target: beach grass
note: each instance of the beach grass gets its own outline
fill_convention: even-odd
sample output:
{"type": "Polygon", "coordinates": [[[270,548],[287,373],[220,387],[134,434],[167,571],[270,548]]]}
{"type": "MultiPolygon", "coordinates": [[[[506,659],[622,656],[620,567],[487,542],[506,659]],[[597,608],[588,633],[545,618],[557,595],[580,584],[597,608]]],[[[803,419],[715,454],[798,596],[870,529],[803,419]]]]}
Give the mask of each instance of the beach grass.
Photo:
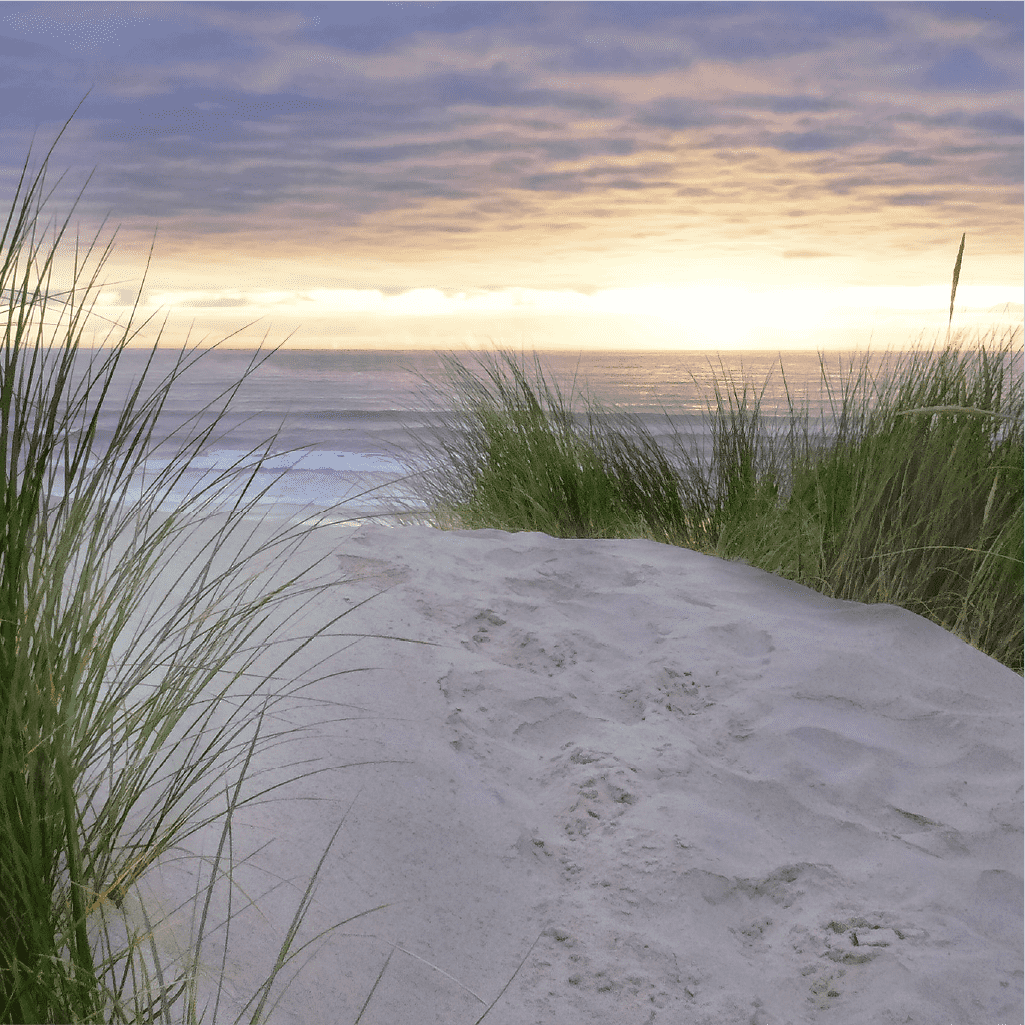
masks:
{"type": "MultiPolygon", "coordinates": [[[[0,1023],[180,1023],[267,1022],[300,966],[331,933],[386,906],[367,909],[308,937],[303,928],[322,868],[346,820],[343,815],[301,892],[263,980],[245,1000],[226,986],[233,922],[254,900],[238,883],[234,824],[245,806],[295,794],[297,784],[350,764],[310,766],[306,759],[254,770],[256,755],[302,739],[285,713],[317,679],[295,661],[317,637],[361,637],[333,628],[359,606],[329,595],[327,605],[344,610],[312,630],[295,620],[322,593],[347,581],[310,577],[320,563],[302,548],[319,527],[337,523],[340,504],[311,520],[268,523],[257,507],[281,475],[259,490],[253,484],[278,442],[274,435],[223,470],[210,472],[179,501],[184,473],[210,442],[229,436],[220,426],[239,388],[274,350],[259,348],[237,382],[164,438],[156,424],[178,381],[208,350],[185,346],[168,374],[154,383],[151,372],[159,331],[145,368],[119,404],[112,399],[122,354],[148,323],[134,324],[144,279],[126,325],[113,324],[100,348],[84,346],[111,246],[65,242],[73,208],[47,241],[42,221],[48,163],[70,117],[33,177],[27,156],[0,239],[0,312],[4,333],[0,374],[0,985],[0,1023]],[[191,898],[169,909],[145,887],[150,872],[185,863],[195,885],[191,898]],[[71,250],[72,288],[52,287],[59,257],[71,250]],[[101,412],[117,421],[109,437],[101,438],[101,412]]],[[[395,952],[405,948],[393,943],[355,1021],[361,1021],[395,952]]],[[[475,1020],[483,1023],[528,957],[533,944],[503,988],[475,1020]]],[[[360,670],[331,665],[325,679],[360,670]]]]}
{"type": "MultiPolygon", "coordinates": [[[[317,588],[299,582],[311,567],[294,555],[311,529],[285,526],[260,533],[253,480],[273,446],[273,438],[222,472],[213,472],[180,504],[169,498],[192,460],[213,437],[235,392],[268,353],[259,351],[241,380],[175,433],[176,452],[153,471],[156,421],[176,381],[203,353],[186,347],[169,374],[153,385],[149,365],[118,408],[111,438],[99,439],[100,412],[111,407],[112,386],[122,354],[141,326],[116,326],[94,352],[81,345],[110,249],[66,243],[69,216],[48,235],[40,228],[50,150],[33,178],[26,160],[0,240],[0,290],[4,337],[0,373],[0,713],[0,1022],[153,1022],[218,1020],[223,985],[199,986],[205,947],[215,933],[224,963],[231,926],[232,824],[240,809],[312,774],[286,766],[270,785],[257,786],[249,771],[259,749],[289,740],[295,729],[271,726],[275,707],[300,689],[288,667],[314,636],[330,630],[343,613],[310,635],[284,640],[299,591],[308,602],[317,588]],[[158,948],[145,903],[136,915],[138,882],[163,858],[188,856],[187,839],[209,827],[219,832],[216,854],[196,859],[195,926],[183,958],[171,959],[158,948]],[[57,291],[52,282],[59,254],[73,249],[74,287],[57,291]]],[[[234,1020],[264,1021],[274,1003],[278,976],[311,941],[297,938],[317,880],[317,866],[265,981],[234,1020]]]]}
{"type": "Polygon", "coordinates": [[[537,353],[531,364],[507,349],[475,353],[476,369],[444,353],[449,414],[436,412],[430,436],[418,444],[419,489],[435,525],[450,528],[540,531],[559,537],[646,538],[748,563],[841,599],[896,604],[930,619],[1021,674],[1023,666],[1023,417],[1021,352],[1016,329],[999,339],[993,333],[966,346],[959,336],[893,356],[885,373],[871,370],[868,352],[832,373],[819,353],[821,377],[830,412],[818,431],[811,431],[807,397],[796,403],[780,366],[788,408],[786,416],[765,415],[762,404],[769,377],[759,387],[720,368],[704,401],[712,451],[704,453],[671,423],[672,443],[660,444],[639,419],[613,411],[574,384],[567,395],[547,376],[537,353]]]}

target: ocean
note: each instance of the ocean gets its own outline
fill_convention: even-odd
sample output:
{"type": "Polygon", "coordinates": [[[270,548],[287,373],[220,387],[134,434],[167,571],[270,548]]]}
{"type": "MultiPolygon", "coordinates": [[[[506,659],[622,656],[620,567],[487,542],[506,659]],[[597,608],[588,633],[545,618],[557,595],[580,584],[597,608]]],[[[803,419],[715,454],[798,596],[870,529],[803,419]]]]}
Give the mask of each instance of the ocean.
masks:
{"type": "MultiPolygon", "coordinates": [[[[171,506],[274,436],[270,454],[250,488],[262,493],[253,513],[392,523],[404,522],[423,507],[412,476],[419,444],[430,440],[438,414],[452,413],[452,389],[445,384],[445,365],[439,353],[416,350],[279,350],[267,355],[233,395],[225,417],[164,504],[171,506]]],[[[822,388],[821,356],[814,352],[605,351],[540,352],[545,376],[571,398],[574,410],[584,411],[581,394],[591,395],[608,407],[636,415],[662,443],[676,430],[707,455],[712,441],[705,412],[714,379],[749,386],[749,402],[758,394],[766,427],[786,424],[788,411],[783,376],[797,407],[807,398],[812,431],[831,429],[830,405],[822,388]]],[[[208,423],[210,404],[221,402],[259,355],[252,350],[210,349],[174,383],[154,435],[158,446],[145,468],[147,475],[161,468],[177,448],[183,425],[208,423]]],[[[126,349],[98,427],[99,446],[109,443],[125,395],[142,373],[151,351],[126,349]]],[[[829,381],[838,389],[841,367],[846,380],[865,354],[833,352],[822,354],[829,381]]],[[[153,385],[173,369],[180,351],[159,349],[145,379],[153,385]]],[[[871,353],[870,368],[883,370],[897,354],[871,353]]],[[[450,354],[481,374],[474,352],[466,351],[450,354]]],[[[231,501],[241,490],[241,483],[222,494],[220,501],[231,501]]],[[[128,494],[138,494],[143,483],[141,477],[128,484],[128,494]]],[[[97,351],[83,350],[78,357],[83,360],[97,351]]]]}

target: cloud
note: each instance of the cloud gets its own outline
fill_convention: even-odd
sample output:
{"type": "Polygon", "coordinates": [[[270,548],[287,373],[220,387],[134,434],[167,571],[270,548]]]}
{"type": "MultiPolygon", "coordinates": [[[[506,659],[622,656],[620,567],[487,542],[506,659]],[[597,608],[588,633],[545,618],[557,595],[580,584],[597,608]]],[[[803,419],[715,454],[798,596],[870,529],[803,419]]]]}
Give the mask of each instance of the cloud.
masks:
{"type": "Polygon", "coordinates": [[[58,152],[73,171],[57,196],[73,196],[87,173],[97,168],[78,212],[88,222],[112,213],[126,245],[141,253],[156,226],[169,277],[203,262],[264,278],[290,260],[323,287],[366,281],[399,290],[412,282],[472,287],[485,281],[536,286],[548,278],[589,286],[741,274],[739,253],[784,275],[828,273],[860,280],[852,252],[901,252],[886,277],[937,276],[927,265],[939,230],[954,219],[987,236],[1004,261],[1020,247],[1017,186],[1021,179],[1020,5],[919,3],[139,3],[1,4],[0,183],[14,182],[33,129],[48,140],[89,88],[93,89],[58,152]]]}

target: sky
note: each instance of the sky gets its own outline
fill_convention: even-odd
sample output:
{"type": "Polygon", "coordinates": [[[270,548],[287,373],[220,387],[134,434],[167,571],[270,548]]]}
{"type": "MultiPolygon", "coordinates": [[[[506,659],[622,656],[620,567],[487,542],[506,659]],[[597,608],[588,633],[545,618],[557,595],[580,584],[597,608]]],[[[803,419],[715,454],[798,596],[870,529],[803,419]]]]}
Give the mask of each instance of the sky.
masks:
{"type": "MultiPolygon", "coordinates": [[[[110,322],[124,323],[138,295],[137,321],[168,316],[163,344],[209,344],[257,322],[224,344],[343,348],[462,347],[744,349],[907,347],[947,329],[952,272],[962,234],[967,236],[952,326],[977,334],[1021,322],[1023,294],[1023,3],[372,2],[150,3],[0,2],[0,198],[5,219],[30,145],[35,169],[66,120],[78,109],[51,157],[49,185],[66,173],[45,210],[61,223],[88,178],[70,225],[84,239],[115,237],[86,339],[99,344],[110,322]]],[[[65,288],[72,279],[67,260],[57,275],[65,288]]],[[[152,345],[152,325],[136,341],[152,345]]]]}

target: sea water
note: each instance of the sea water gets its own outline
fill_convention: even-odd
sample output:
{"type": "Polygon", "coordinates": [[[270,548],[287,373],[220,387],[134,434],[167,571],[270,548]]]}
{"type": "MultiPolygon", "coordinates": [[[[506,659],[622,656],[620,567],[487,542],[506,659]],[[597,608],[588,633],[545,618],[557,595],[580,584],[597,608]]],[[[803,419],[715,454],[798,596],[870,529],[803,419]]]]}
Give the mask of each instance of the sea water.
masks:
{"type": "MultiPolygon", "coordinates": [[[[208,350],[175,380],[156,426],[153,453],[127,490],[139,494],[148,478],[165,466],[187,436],[211,422],[214,409],[228,408],[203,448],[193,456],[163,506],[172,507],[230,467],[252,462],[248,454],[267,444],[268,457],[246,486],[248,495],[259,495],[253,513],[399,523],[427,510],[416,486],[423,446],[454,407],[454,395],[442,353],[417,350],[278,350],[269,354],[237,349],[208,350]]],[[[706,459],[712,446],[708,406],[716,379],[724,394],[747,387],[747,408],[758,402],[765,430],[777,431],[789,421],[787,390],[797,409],[807,400],[811,434],[832,429],[831,405],[823,385],[823,367],[839,404],[840,381],[855,377],[865,353],[656,351],[539,352],[543,372],[578,412],[586,410],[585,394],[618,412],[634,414],[662,444],[670,446],[675,433],[706,459]]],[[[145,396],[176,366],[180,350],[125,350],[98,424],[97,446],[110,443],[123,400],[153,355],[142,391],[145,396]]],[[[238,498],[249,475],[240,473],[217,498],[223,504],[238,498]]],[[[478,377],[484,376],[477,354],[467,351],[449,353],[478,377]]],[[[876,372],[890,367],[897,354],[871,353],[869,366],[876,372]]],[[[79,360],[98,355],[84,349],[79,360]]],[[[533,373],[532,355],[524,365],[533,373]]]]}

